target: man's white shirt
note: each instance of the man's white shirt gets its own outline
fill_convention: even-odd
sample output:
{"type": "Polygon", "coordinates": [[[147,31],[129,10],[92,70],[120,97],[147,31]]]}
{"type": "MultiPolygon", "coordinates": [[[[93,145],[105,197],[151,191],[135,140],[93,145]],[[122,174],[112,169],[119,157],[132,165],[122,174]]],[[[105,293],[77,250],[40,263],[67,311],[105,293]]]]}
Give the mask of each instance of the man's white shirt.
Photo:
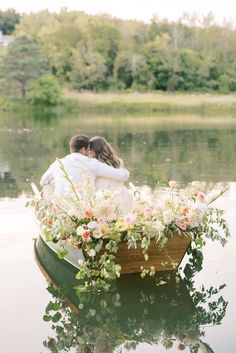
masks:
{"type": "MultiPolygon", "coordinates": [[[[90,158],[79,153],[71,153],[60,160],[64,167],[71,180],[75,183],[81,183],[84,179],[85,176],[89,176],[95,181],[97,177],[101,177],[116,181],[125,181],[129,178],[129,174],[128,170],[120,168],[119,169],[111,167],[106,164],[101,162],[94,158],[90,158]]],[[[40,184],[42,187],[50,183],[54,183],[55,187],[55,193],[59,196],[66,192],[66,188],[68,183],[62,170],[60,164],[58,160],[56,160],[41,177],[40,184]]]]}

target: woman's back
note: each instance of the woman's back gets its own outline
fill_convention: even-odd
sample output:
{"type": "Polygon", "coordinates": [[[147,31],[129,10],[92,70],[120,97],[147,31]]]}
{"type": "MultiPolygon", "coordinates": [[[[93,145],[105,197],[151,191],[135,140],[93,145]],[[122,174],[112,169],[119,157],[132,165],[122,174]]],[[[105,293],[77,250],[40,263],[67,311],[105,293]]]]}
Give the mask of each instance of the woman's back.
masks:
{"type": "MultiPolygon", "coordinates": [[[[120,202],[120,208],[123,214],[124,215],[128,214],[131,210],[133,205],[133,195],[129,191],[123,184],[123,182],[111,179],[101,177],[97,177],[95,181],[95,189],[96,191],[104,189],[112,191],[117,193],[117,197],[119,198],[120,202]]],[[[98,136],[91,139],[89,146],[90,156],[98,159],[98,160],[115,168],[124,168],[124,164],[122,160],[116,155],[112,147],[103,137],[98,136]]]]}
{"type": "MultiPolygon", "coordinates": [[[[109,190],[114,191],[121,189],[123,186],[123,182],[121,181],[114,180],[106,178],[101,177],[97,177],[95,183],[95,188],[96,192],[98,190],[105,189],[109,190]]],[[[120,159],[120,168],[124,168],[124,164],[123,160],[120,159]]]]}

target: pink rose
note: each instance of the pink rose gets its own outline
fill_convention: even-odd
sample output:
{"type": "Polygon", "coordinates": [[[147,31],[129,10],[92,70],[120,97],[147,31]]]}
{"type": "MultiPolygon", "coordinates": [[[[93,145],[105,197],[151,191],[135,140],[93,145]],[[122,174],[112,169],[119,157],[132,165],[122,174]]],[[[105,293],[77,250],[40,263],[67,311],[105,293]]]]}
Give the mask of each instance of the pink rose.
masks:
{"type": "Polygon", "coordinates": [[[82,237],[83,241],[88,242],[90,240],[91,236],[91,234],[89,230],[87,230],[83,232],[82,237]]]}
{"type": "Polygon", "coordinates": [[[153,209],[150,207],[146,207],[144,210],[144,214],[147,216],[151,216],[153,212],[153,209]]]}
{"type": "Polygon", "coordinates": [[[180,229],[185,231],[187,229],[188,223],[188,218],[185,216],[181,216],[175,220],[177,221],[175,222],[178,228],[180,228],[180,229]]]}
{"type": "Polygon", "coordinates": [[[200,191],[196,194],[198,195],[196,196],[198,201],[201,203],[204,203],[206,198],[204,193],[200,191]]]}

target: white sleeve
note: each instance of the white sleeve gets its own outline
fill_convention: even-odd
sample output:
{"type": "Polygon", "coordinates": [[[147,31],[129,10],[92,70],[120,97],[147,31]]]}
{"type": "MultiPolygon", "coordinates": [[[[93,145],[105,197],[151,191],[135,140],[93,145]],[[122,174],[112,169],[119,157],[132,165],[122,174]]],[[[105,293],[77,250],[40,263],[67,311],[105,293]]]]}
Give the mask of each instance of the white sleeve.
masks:
{"type": "Polygon", "coordinates": [[[66,182],[64,177],[59,175],[55,177],[55,194],[58,196],[64,195],[63,194],[65,190],[65,184],[66,182]]]}
{"type": "Polygon", "coordinates": [[[50,183],[54,182],[55,176],[55,171],[58,167],[57,165],[57,161],[54,161],[47,170],[42,176],[40,180],[40,183],[41,187],[42,187],[50,183]]]}
{"type": "Polygon", "coordinates": [[[129,177],[129,171],[125,169],[121,168],[115,168],[108,165],[97,160],[98,159],[93,158],[91,161],[90,166],[93,170],[96,177],[102,177],[114,180],[121,181],[126,181],[129,177]]]}
{"type": "Polygon", "coordinates": [[[124,161],[122,159],[118,159],[120,160],[120,168],[125,168],[124,161]]]}

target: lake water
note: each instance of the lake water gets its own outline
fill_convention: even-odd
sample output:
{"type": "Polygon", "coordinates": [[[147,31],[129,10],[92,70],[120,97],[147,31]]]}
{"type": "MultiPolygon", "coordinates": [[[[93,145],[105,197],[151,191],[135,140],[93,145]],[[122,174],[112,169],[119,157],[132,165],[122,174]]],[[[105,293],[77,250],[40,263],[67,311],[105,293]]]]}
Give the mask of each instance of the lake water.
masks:
{"type": "MultiPolygon", "coordinates": [[[[134,351],[138,353],[180,352],[235,353],[236,297],[236,234],[236,167],[235,162],[236,140],[236,117],[180,116],[176,115],[154,116],[107,116],[83,115],[71,116],[42,115],[30,116],[5,114],[0,117],[0,248],[1,300],[0,304],[1,352],[8,353],[82,352],[111,353],[134,351]],[[204,249],[203,269],[194,276],[192,285],[188,285],[180,278],[161,279],[154,288],[144,281],[142,289],[137,279],[119,284],[114,292],[102,298],[77,298],[71,289],[67,295],[70,301],[70,310],[57,292],[49,293],[46,281],[34,258],[34,239],[39,234],[30,210],[25,208],[26,199],[30,196],[30,181],[38,183],[40,176],[53,160],[68,153],[68,139],[78,130],[91,136],[98,135],[105,136],[114,146],[130,171],[132,183],[139,185],[146,184],[153,186],[159,183],[166,183],[172,178],[184,183],[194,180],[206,181],[210,188],[228,183],[229,191],[216,202],[216,206],[223,208],[231,229],[231,238],[224,248],[216,243],[209,242],[204,249]],[[51,301],[55,304],[54,309],[62,315],[55,323],[44,321],[45,309],[51,301]]],[[[63,271],[58,263],[58,269],[51,277],[56,273],[61,274],[61,282],[68,282],[71,274],[63,278],[63,271]]]]}

